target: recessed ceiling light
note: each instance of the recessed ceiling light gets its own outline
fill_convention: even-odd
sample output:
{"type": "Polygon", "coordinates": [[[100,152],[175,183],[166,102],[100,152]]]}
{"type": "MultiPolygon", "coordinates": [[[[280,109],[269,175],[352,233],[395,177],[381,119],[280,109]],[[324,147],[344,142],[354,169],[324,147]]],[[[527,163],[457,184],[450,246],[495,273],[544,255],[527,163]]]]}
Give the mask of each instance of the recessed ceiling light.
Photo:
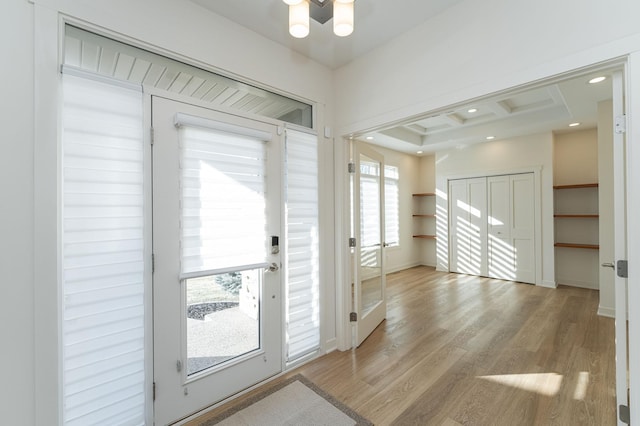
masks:
{"type": "Polygon", "coordinates": [[[606,76],[601,76],[593,78],[588,82],[591,84],[599,83],[605,80],[606,78],[606,76]]]}
{"type": "Polygon", "coordinates": [[[417,151],[417,154],[421,154],[424,152],[422,151],[417,151]]]}
{"type": "Polygon", "coordinates": [[[575,127],[580,125],[582,123],[578,122],[573,122],[575,123],[571,123],[570,122],[569,127],[575,127]]]}
{"type": "Polygon", "coordinates": [[[486,140],[491,140],[495,139],[495,136],[488,136],[487,135],[486,140]]]}
{"type": "Polygon", "coordinates": [[[372,140],[375,138],[372,136],[368,136],[364,139],[368,140],[372,140]]]}
{"type": "Polygon", "coordinates": [[[474,113],[478,111],[478,109],[476,108],[471,108],[466,112],[470,113],[474,113]]]}

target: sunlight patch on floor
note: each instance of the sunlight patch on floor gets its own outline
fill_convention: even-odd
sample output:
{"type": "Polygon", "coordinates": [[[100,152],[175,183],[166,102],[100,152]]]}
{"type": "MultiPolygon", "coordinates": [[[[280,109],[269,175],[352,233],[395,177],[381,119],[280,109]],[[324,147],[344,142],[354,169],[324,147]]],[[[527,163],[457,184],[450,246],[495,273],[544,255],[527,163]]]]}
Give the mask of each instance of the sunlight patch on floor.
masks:
{"type": "Polygon", "coordinates": [[[579,373],[578,379],[574,393],[574,400],[583,400],[585,399],[589,382],[589,373],[584,371],[579,373]]]}
{"type": "Polygon", "coordinates": [[[511,387],[548,396],[555,396],[559,391],[563,380],[563,376],[556,373],[530,373],[526,374],[512,374],[500,375],[478,376],[478,378],[511,387]]]}

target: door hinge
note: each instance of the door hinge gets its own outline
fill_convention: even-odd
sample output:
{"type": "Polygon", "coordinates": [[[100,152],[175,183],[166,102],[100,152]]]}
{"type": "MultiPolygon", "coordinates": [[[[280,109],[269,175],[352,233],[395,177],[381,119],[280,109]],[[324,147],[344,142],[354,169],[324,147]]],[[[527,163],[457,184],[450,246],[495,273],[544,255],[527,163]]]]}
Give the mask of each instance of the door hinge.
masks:
{"type": "Polygon", "coordinates": [[[355,312],[351,312],[350,315],[350,322],[357,322],[357,313],[355,312]]]}
{"type": "Polygon", "coordinates": [[[630,424],[630,411],[628,406],[624,405],[620,405],[619,408],[619,417],[620,421],[626,424],[630,424]]]}
{"type": "Polygon", "coordinates": [[[628,261],[626,260],[619,260],[617,261],[616,270],[616,272],[619,278],[628,278],[628,261]]]}
{"type": "Polygon", "coordinates": [[[154,402],[156,399],[156,384],[157,383],[153,382],[152,391],[152,396],[154,402]]]}
{"type": "Polygon", "coordinates": [[[615,117],[614,129],[616,134],[622,134],[626,133],[626,129],[627,125],[626,120],[626,115],[622,114],[624,115],[619,115],[615,117]]]}
{"type": "Polygon", "coordinates": [[[151,269],[152,275],[155,271],[155,254],[152,253],[151,256],[151,269]]]}
{"type": "Polygon", "coordinates": [[[348,164],[348,173],[352,174],[356,172],[356,170],[355,163],[351,162],[349,163],[348,164]]]}
{"type": "Polygon", "coordinates": [[[349,247],[351,248],[355,248],[356,246],[356,238],[352,238],[354,237],[350,238],[349,239],[349,247]]]}
{"type": "Polygon", "coordinates": [[[181,360],[177,360],[176,364],[177,372],[181,372],[182,370],[182,364],[181,360]]]}
{"type": "Polygon", "coordinates": [[[152,126],[150,129],[150,144],[153,145],[154,145],[155,133],[154,129],[152,126]]]}

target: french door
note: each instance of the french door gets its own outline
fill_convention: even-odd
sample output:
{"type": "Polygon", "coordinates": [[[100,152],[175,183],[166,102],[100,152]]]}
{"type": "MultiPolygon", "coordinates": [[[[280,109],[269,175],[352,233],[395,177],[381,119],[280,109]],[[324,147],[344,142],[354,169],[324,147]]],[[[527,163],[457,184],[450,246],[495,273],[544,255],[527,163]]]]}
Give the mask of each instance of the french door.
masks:
{"type": "Polygon", "coordinates": [[[355,339],[358,347],[386,317],[386,278],[384,252],[385,245],[384,238],[384,161],[383,156],[365,145],[357,144],[355,150],[356,170],[353,194],[354,208],[354,220],[356,240],[355,278],[354,305],[357,316],[355,331],[355,339]]]}
{"type": "Polygon", "coordinates": [[[183,418],[281,371],[282,365],[282,311],[279,244],[281,221],[281,143],[275,126],[161,98],[153,97],[152,102],[152,122],[154,130],[153,159],[153,221],[154,281],[153,285],[155,424],[166,424],[183,418]]]}

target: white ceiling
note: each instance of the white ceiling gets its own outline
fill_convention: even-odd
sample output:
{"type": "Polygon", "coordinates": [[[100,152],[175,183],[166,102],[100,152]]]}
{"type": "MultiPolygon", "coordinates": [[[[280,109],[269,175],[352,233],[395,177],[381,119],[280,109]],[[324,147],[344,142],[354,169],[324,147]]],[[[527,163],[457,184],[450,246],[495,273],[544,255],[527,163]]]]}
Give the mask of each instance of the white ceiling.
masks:
{"type": "Polygon", "coordinates": [[[333,34],[332,19],[323,25],[310,19],[310,35],[303,39],[294,38],[288,34],[288,6],[281,0],[191,0],[209,10],[254,31],[259,34],[333,69],[337,68],[370,51],[406,31],[426,21],[462,0],[356,0],[354,6],[354,32],[348,37],[338,37],[333,34]]]}
{"type": "MultiPolygon", "coordinates": [[[[397,123],[354,135],[357,139],[367,139],[371,143],[399,151],[416,154],[420,150],[425,154],[475,143],[485,142],[488,135],[500,139],[546,132],[566,132],[596,127],[597,121],[597,102],[611,98],[611,78],[595,85],[586,82],[595,75],[610,75],[611,68],[581,73],[552,84],[521,90],[516,90],[435,111],[397,123]],[[581,122],[579,127],[567,127],[571,122],[581,122]],[[472,107],[479,111],[473,113],[467,112],[472,107]]],[[[387,42],[402,33],[426,21],[462,0],[355,0],[355,27],[353,35],[342,38],[332,34],[332,20],[323,25],[311,20],[310,35],[304,39],[295,39],[288,34],[288,6],[280,0],[191,0],[208,9],[333,69],[341,66],[387,42]]]]}

